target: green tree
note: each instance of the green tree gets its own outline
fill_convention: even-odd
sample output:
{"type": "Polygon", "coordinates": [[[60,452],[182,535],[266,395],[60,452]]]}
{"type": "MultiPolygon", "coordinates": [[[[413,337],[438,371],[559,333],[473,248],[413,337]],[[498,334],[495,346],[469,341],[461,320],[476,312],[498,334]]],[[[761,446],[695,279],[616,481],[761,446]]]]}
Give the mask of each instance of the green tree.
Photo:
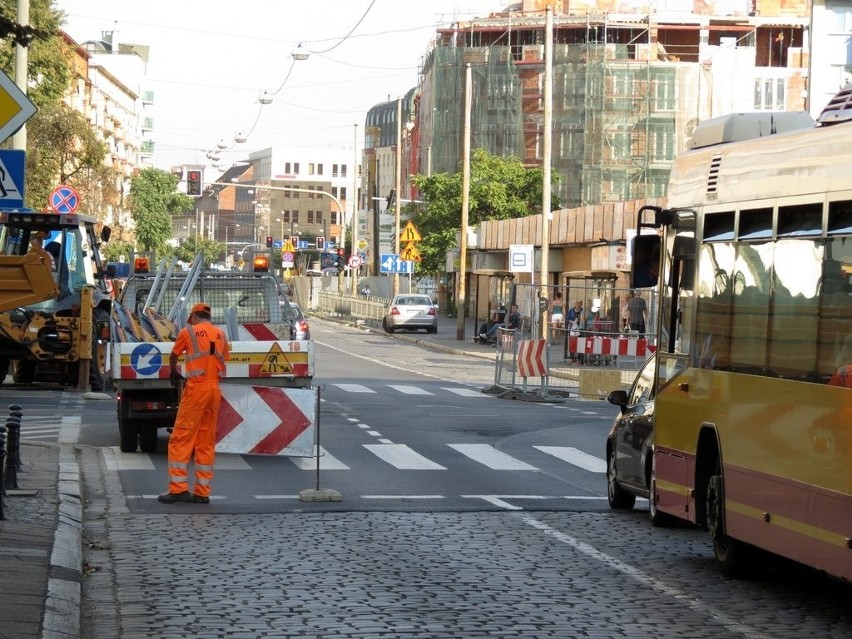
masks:
{"type": "MultiPolygon", "coordinates": [[[[543,170],[525,168],[519,159],[495,156],[482,149],[475,149],[471,154],[469,205],[469,225],[474,226],[485,220],[497,220],[523,217],[541,212],[543,170]]],[[[412,176],[412,182],[420,192],[422,204],[408,204],[403,211],[414,220],[423,239],[418,245],[422,260],[417,270],[432,273],[444,271],[446,251],[457,246],[456,235],[461,225],[462,193],[462,173],[451,174],[442,173],[430,176],[418,175],[412,176]]],[[[551,197],[551,209],[559,208],[558,196],[551,197]]],[[[553,183],[558,180],[554,174],[553,183]]]]}
{"type": "Polygon", "coordinates": [[[135,252],[135,248],[133,244],[129,242],[116,239],[103,244],[101,248],[103,254],[106,261],[111,262],[118,262],[123,257],[128,263],[135,252]]]}
{"type": "Polygon", "coordinates": [[[132,178],[129,197],[130,211],[134,222],[137,245],[146,253],[154,252],[165,253],[166,240],[173,236],[172,216],[192,210],[194,206],[194,199],[176,191],[178,177],[168,172],[154,168],[144,168],[132,178]]]}
{"type": "Polygon", "coordinates": [[[66,184],[80,188],[82,210],[98,214],[104,211],[92,211],[92,204],[116,196],[118,187],[116,169],[103,166],[108,147],[97,135],[82,115],[61,104],[41,106],[38,117],[34,117],[28,125],[27,182],[26,191],[28,203],[35,209],[46,207],[51,190],[60,184],[66,184]]]}
{"type": "Polygon", "coordinates": [[[164,250],[163,254],[176,257],[180,260],[185,262],[192,263],[200,252],[204,257],[206,268],[219,261],[225,250],[225,243],[207,239],[199,239],[195,237],[186,237],[177,247],[170,247],[164,250]]]}

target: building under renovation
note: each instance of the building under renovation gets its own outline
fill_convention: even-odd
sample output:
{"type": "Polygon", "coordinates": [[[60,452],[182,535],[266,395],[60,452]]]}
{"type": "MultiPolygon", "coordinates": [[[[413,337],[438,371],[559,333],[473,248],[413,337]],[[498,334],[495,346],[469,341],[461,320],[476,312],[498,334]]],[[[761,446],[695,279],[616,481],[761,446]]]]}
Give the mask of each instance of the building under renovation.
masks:
{"type": "Polygon", "coordinates": [[[472,66],[471,145],[497,155],[520,157],[527,166],[541,166],[543,161],[545,7],[553,7],[552,138],[552,171],[560,178],[558,193],[563,208],[664,196],[671,162],[699,121],[733,112],[767,110],[807,110],[808,57],[805,53],[810,4],[800,0],[670,0],[657,3],[611,0],[593,2],[526,0],[492,15],[440,28],[423,64],[414,117],[405,147],[414,155],[402,167],[418,166],[418,173],[458,172],[463,149],[466,64],[472,66]]]}

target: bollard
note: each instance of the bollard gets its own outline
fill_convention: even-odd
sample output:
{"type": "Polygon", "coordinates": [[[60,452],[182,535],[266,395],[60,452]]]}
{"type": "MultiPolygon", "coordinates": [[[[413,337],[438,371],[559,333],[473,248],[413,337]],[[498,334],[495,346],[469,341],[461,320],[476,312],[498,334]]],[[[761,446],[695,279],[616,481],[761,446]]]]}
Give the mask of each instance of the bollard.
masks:
{"type": "Polygon", "coordinates": [[[18,489],[17,480],[17,451],[19,444],[20,419],[10,416],[6,421],[5,427],[7,430],[5,475],[3,485],[4,489],[18,489]]]}
{"type": "Polygon", "coordinates": [[[0,520],[4,520],[5,518],[3,510],[3,503],[5,492],[5,482],[4,478],[5,474],[5,458],[6,454],[5,450],[6,432],[6,428],[0,424],[0,520]]]}
{"type": "MultiPolygon", "coordinates": [[[[19,425],[22,424],[23,415],[21,406],[16,404],[10,404],[8,407],[10,411],[10,416],[17,417],[19,421],[19,425]]],[[[20,446],[20,426],[18,432],[18,444],[16,452],[16,470],[21,473],[23,469],[23,464],[20,446]]]]}

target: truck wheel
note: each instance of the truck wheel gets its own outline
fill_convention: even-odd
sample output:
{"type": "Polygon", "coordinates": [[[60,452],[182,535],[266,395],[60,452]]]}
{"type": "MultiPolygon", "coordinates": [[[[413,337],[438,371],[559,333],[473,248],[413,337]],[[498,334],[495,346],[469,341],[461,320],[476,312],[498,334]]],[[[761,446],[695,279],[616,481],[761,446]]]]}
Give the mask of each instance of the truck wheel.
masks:
{"type": "Polygon", "coordinates": [[[10,369],[11,363],[11,359],[4,357],[0,358],[0,384],[5,383],[6,378],[10,369]]]}
{"type": "Polygon", "coordinates": [[[157,451],[158,437],[158,428],[155,426],[141,426],[138,428],[139,432],[140,447],[142,452],[147,453],[152,453],[157,451]]]}
{"type": "Polygon", "coordinates": [[[97,325],[109,322],[109,314],[104,309],[96,308],[93,313],[93,322],[92,357],[89,370],[89,378],[90,390],[94,392],[100,392],[104,390],[104,379],[106,364],[106,357],[107,343],[100,343],[96,338],[97,325]]]}
{"type": "Polygon", "coordinates": [[[139,436],[139,429],[136,422],[125,418],[119,417],[120,448],[121,452],[129,453],[136,452],[139,436]]]}
{"type": "Polygon", "coordinates": [[[36,363],[28,360],[16,360],[14,370],[13,379],[16,384],[21,384],[30,385],[34,382],[36,367],[36,363]]]}

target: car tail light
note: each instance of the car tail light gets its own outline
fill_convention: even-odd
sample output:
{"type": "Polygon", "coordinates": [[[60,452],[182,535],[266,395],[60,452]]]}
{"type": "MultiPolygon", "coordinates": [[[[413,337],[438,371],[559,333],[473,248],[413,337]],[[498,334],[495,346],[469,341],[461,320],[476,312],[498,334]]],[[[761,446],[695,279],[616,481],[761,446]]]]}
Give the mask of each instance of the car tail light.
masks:
{"type": "Polygon", "coordinates": [[[397,307],[395,306],[391,308],[390,313],[392,315],[400,315],[400,313],[397,307]]]}
{"type": "Polygon", "coordinates": [[[434,307],[430,307],[427,313],[428,315],[432,316],[436,315],[436,310],[434,307]]]}
{"type": "Polygon", "coordinates": [[[299,331],[303,332],[307,332],[309,328],[307,322],[303,320],[298,320],[297,324],[299,331]]]}

